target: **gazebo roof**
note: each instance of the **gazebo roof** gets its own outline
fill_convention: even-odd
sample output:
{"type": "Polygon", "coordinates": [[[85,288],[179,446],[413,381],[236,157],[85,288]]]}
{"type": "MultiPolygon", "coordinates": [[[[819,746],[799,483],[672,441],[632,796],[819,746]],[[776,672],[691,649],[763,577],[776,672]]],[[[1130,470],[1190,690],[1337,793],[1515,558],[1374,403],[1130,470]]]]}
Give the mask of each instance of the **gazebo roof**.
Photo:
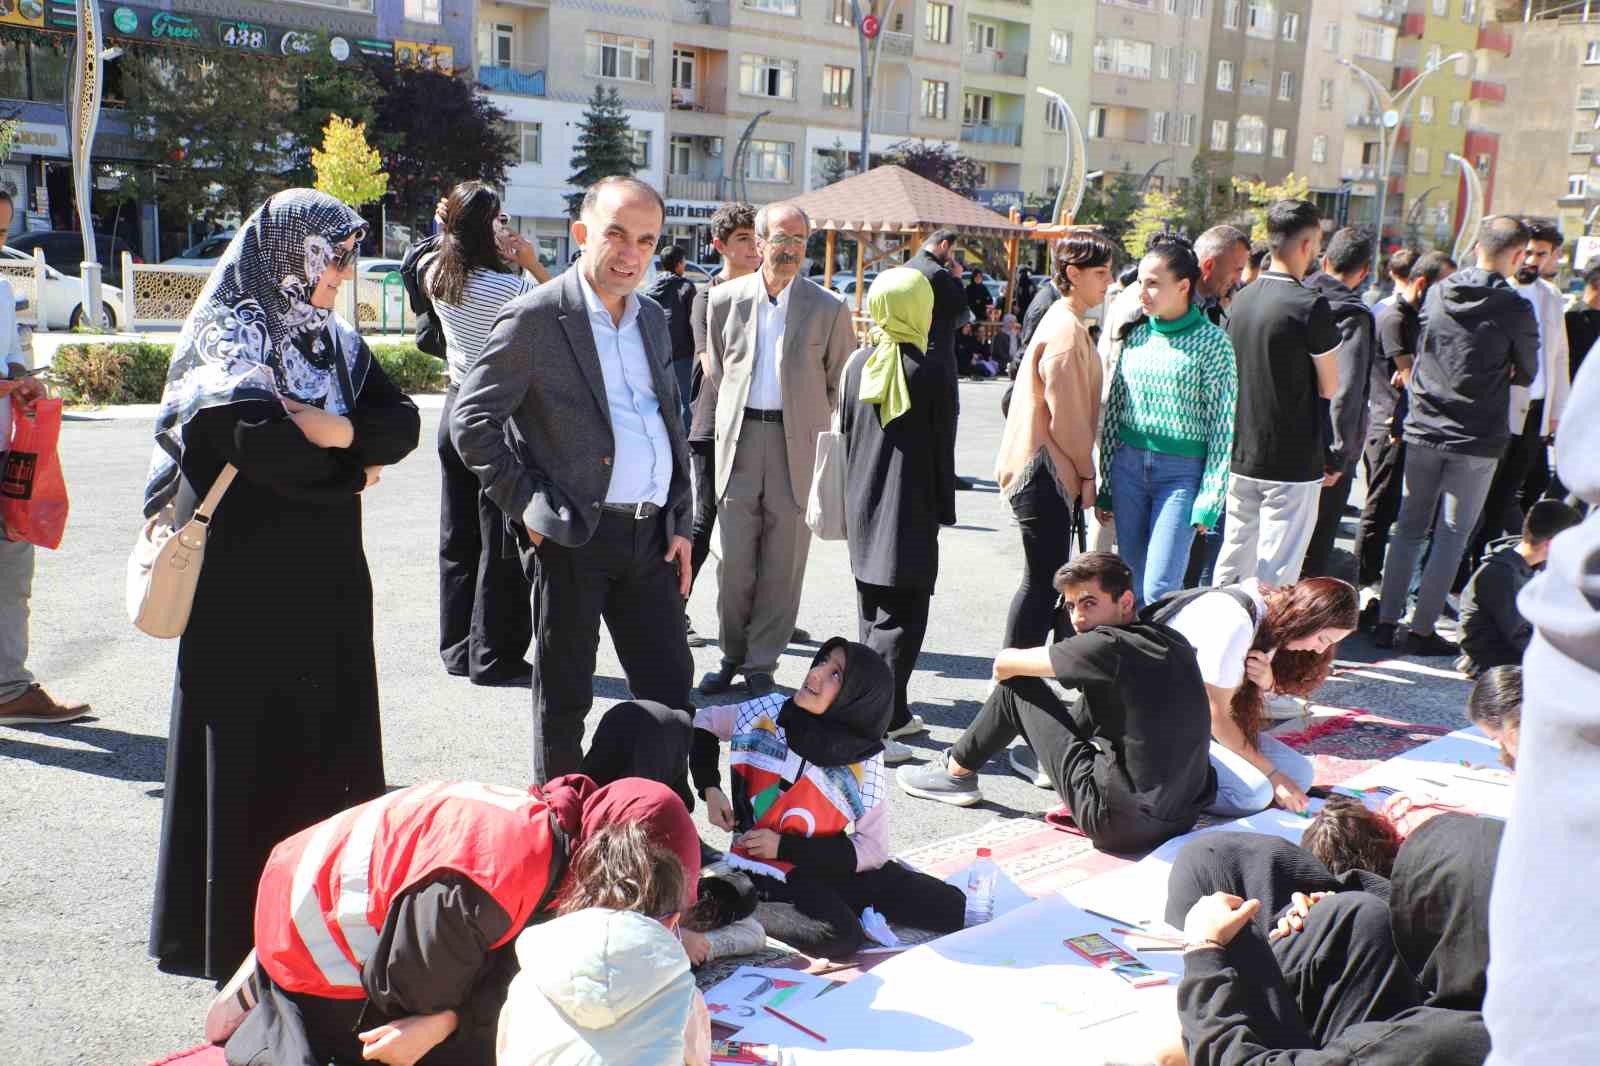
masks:
{"type": "Polygon", "coordinates": [[[784,202],[803,208],[810,217],[814,229],[858,233],[904,233],[950,227],[966,234],[1006,237],[1023,234],[1026,230],[1006,217],[902,167],[887,164],[784,202]]]}

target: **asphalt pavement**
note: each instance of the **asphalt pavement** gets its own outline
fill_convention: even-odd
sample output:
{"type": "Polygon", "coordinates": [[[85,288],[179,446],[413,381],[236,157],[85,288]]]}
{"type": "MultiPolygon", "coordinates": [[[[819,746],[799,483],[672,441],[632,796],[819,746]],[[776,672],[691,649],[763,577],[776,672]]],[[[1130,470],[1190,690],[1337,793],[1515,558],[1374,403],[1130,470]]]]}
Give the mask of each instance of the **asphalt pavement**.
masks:
{"type": "MultiPolygon", "coordinates": [[[[0,1047],[14,1063],[141,1064],[198,1042],[211,984],[159,973],[145,952],[160,816],[175,642],[145,637],[127,622],[123,599],[125,559],[140,522],[140,499],[151,448],[148,412],[69,415],[61,446],[73,510],[63,547],[39,553],[34,589],[31,667],[51,692],[93,702],[95,716],[62,727],[0,729],[0,1027],[0,1047]]],[[[423,445],[368,492],[364,535],[375,588],[376,639],[388,780],[396,786],[437,778],[470,778],[515,785],[527,781],[529,728],[528,690],[479,688],[445,674],[437,654],[437,398],[424,399],[423,445]]],[[[1002,424],[999,383],[964,383],[957,469],[976,483],[958,496],[959,524],[941,534],[942,563],[926,645],[909,693],[932,730],[908,741],[923,754],[947,747],[978,709],[1022,565],[1019,538],[990,475],[1002,424]]],[[[1467,685],[1441,659],[1385,661],[1359,636],[1347,641],[1340,654],[1361,670],[1332,679],[1322,693],[1328,703],[1414,720],[1460,726],[1467,685]]],[[[1058,802],[1007,771],[1001,756],[982,775],[986,803],[965,811],[892,793],[891,843],[898,851],[972,829],[993,818],[1036,816],[1058,802]]],[[[817,639],[856,632],[855,595],[844,544],[813,541],[799,622],[817,639]]],[[[618,660],[602,638],[590,725],[626,692],[618,660]]],[[[716,634],[714,559],[694,593],[689,612],[700,633],[716,634]]],[[[798,684],[816,647],[796,645],[786,653],[776,679],[782,687],[798,684]]],[[[695,651],[697,677],[720,661],[715,645],[695,651]]],[[[707,840],[721,847],[727,840],[697,813],[707,840]]]]}

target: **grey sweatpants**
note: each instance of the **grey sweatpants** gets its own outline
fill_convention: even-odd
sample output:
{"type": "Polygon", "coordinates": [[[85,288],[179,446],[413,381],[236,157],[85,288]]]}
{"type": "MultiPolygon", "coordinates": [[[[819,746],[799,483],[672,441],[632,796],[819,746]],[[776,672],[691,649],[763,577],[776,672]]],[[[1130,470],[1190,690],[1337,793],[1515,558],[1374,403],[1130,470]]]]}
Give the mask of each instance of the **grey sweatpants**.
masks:
{"type": "Polygon", "coordinates": [[[1223,587],[1254,578],[1266,585],[1281,587],[1297,582],[1316,524],[1322,482],[1281,482],[1261,480],[1233,474],[1229,478],[1223,548],[1215,568],[1215,586],[1223,587]]]}
{"type": "Polygon", "coordinates": [[[1406,450],[1403,496],[1396,527],[1384,562],[1379,622],[1398,623],[1405,609],[1409,584],[1423,543],[1432,525],[1432,544],[1409,625],[1410,632],[1422,636],[1431,634],[1461,560],[1465,542],[1474,529],[1494,475],[1498,459],[1457,454],[1409,441],[1406,450]]]}
{"type": "Polygon", "coordinates": [[[31,589],[34,571],[34,545],[25,541],[14,541],[0,538],[0,704],[23,695],[35,681],[34,677],[26,667],[29,648],[29,621],[31,589]]]}

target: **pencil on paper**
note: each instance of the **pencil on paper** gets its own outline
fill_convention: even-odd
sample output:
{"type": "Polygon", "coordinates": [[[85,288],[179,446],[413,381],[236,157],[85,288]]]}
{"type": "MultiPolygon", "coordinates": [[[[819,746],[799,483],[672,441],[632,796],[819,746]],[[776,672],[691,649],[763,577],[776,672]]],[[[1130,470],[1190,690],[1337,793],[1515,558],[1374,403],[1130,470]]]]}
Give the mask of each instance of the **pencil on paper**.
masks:
{"type": "Polygon", "coordinates": [[[816,1040],[823,1043],[827,1042],[825,1037],[770,1006],[762,1006],[766,1012],[816,1040]]]}

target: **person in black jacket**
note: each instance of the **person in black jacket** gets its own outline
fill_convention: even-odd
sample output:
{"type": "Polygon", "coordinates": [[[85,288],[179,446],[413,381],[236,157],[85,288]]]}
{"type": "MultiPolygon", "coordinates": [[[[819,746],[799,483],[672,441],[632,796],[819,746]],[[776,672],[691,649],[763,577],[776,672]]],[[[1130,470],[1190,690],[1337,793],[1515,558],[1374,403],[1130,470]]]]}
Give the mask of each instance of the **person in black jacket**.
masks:
{"type": "Polygon", "coordinates": [[[696,286],[685,275],[687,257],[682,247],[675,244],[667,247],[659,255],[660,273],[644,293],[660,306],[666,318],[672,349],[671,356],[673,369],[678,382],[682,418],[686,434],[692,426],[691,381],[694,364],[694,342],[691,325],[691,310],[696,294],[696,286]]]}
{"type": "Polygon", "coordinates": [[[1372,312],[1359,295],[1370,272],[1374,238],[1370,230],[1348,226],[1334,234],[1324,254],[1320,270],[1309,275],[1303,283],[1326,297],[1343,340],[1339,349],[1339,383],[1334,397],[1317,405],[1326,411],[1327,429],[1324,470],[1338,479],[1322,488],[1317,519],[1301,570],[1302,576],[1331,576],[1332,552],[1365,438],[1371,369],[1375,354],[1375,326],[1372,312]]]}
{"type": "Polygon", "coordinates": [[[1432,545],[1410,621],[1410,652],[1425,655],[1456,655],[1458,646],[1435,635],[1433,627],[1490,487],[1496,465],[1509,440],[1510,386],[1531,384],[1538,366],[1539,332],[1534,308],[1507,283],[1526,253],[1529,232],[1522,220],[1500,215],[1483,223],[1477,247],[1477,266],[1456,273],[1430,291],[1423,308],[1420,348],[1408,392],[1410,407],[1402,433],[1407,446],[1405,486],[1398,523],[1384,563],[1382,596],[1374,642],[1381,648],[1392,648],[1422,543],[1431,531],[1432,545]]]}
{"type": "Polygon", "coordinates": [[[1455,666],[1471,678],[1495,666],[1520,665],[1533,634],[1532,624],[1518,611],[1517,596],[1547,560],[1552,538],[1581,521],[1575,510],[1558,500],[1540,500],[1528,511],[1521,534],[1491,543],[1491,551],[1471,576],[1461,596],[1460,625],[1462,653],[1455,666]]]}
{"type": "MultiPolygon", "coordinates": [[[[950,465],[954,470],[954,452],[956,429],[959,417],[959,391],[955,352],[955,336],[957,325],[968,309],[966,295],[961,284],[951,271],[952,254],[958,235],[954,229],[939,229],[929,236],[918,253],[907,262],[907,266],[923,274],[932,285],[934,296],[933,318],[929,333],[927,353],[942,362],[948,369],[950,395],[950,430],[946,439],[950,450],[950,465]]],[[[957,476],[957,488],[970,487],[970,483],[957,476]]]]}
{"type": "Polygon", "coordinates": [[[965,288],[965,295],[969,309],[978,322],[989,321],[989,310],[994,304],[993,297],[984,282],[985,276],[981,269],[972,269],[965,288]]]}
{"type": "Polygon", "coordinates": [[[1061,298],[1061,293],[1052,280],[1047,280],[1033,296],[1025,308],[1021,336],[1021,348],[1025,351],[1044,316],[1055,301],[1061,298]]]}

